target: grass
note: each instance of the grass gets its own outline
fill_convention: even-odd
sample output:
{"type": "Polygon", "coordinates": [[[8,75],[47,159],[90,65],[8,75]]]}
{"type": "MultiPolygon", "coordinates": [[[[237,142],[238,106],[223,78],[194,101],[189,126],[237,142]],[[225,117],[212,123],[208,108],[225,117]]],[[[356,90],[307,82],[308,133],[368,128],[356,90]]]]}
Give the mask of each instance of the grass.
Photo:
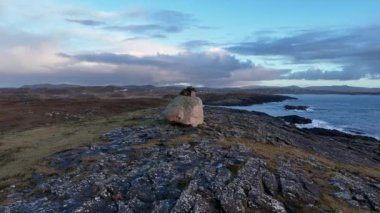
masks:
{"type": "Polygon", "coordinates": [[[99,118],[82,122],[76,122],[45,127],[41,127],[20,132],[12,132],[6,133],[0,136],[0,188],[4,187],[21,178],[28,178],[33,171],[38,171],[45,168],[38,166],[42,159],[54,153],[76,147],[92,144],[102,140],[98,137],[114,128],[122,126],[127,127],[145,125],[154,125],[152,119],[144,119],[144,115],[147,114],[147,110],[141,110],[139,111],[122,113],[117,115],[106,118],[99,118]]]}
{"type": "Polygon", "coordinates": [[[165,143],[165,145],[172,146],[181,146],[181,145],[189,143],[193,141],[193,138],[191,136],[187,135],[182,135],[171,139],[165,143]]]}

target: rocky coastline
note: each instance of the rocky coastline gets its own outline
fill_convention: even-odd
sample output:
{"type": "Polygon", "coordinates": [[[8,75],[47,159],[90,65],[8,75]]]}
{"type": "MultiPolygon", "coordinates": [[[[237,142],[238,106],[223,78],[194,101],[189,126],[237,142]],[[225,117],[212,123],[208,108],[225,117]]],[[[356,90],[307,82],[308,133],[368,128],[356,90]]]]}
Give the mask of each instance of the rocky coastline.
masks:
{"type": "Polygon", "coordinates": [[[205,123],[197,128],[170,124],[164,120],[161,114],[162,108],[150,109],[133,118],[136,125],[116,129],[102,136],[102,142],[92,145],[75,148],[54,154],[41,163],[46,168],[44,172],[36,172],[31,179],[17,183],[0,191],[7,196],[1,202],[0,212],[190,212],[343,212],[380,211],[380,142],[370,138],[349,136],[342,134],[331,135],[297,128],[293,125],[289,125],[280,119],[261,113],[212,107],[205,107],[205,123]]]}
{"type": "MultiPolygon", "coordinates": [[[[256,104],[260,104],[274,102],[279,102],[287,100],[296,99],[296,98],[288,96],[282,95],[269,94],[251,93],[243,92],[219,93],[199,92],[198,95],[202,100],[205,105],[214,106],[247,106],[256,104]]],[[[172,94],[170,95],[164,95],[163,98],[169,100],[170,100],[177,96],[172,94]]]]}
{"type": "Polygon", "coordinates": [[[216,106],[247,106],[256,104],[260,104],[274,102],[279,102],[292,99],[296,99],[296,98],[288,96],[282,95],[266,94],[244,93],[227,93],[223,94],[201,94],[200,96],[204,102],[205,105],[216,106]]]}

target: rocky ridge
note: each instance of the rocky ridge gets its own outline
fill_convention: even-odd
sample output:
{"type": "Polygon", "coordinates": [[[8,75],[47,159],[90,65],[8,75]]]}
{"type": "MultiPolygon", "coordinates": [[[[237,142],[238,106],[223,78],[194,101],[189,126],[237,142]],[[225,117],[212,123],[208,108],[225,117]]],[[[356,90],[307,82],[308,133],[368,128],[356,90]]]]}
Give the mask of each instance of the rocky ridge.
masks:
{"type": "Polygon", "coordinates": [[[47,174],[37,172],[27,185],[20,183],[3,190],[7,195],[0,212],[168,212],[301,212],[352,211],[380,211],[380,176],[378,168],[380,161],[380,142],[361,138],[330,137],[318,135],[287,125],[279,119],[260,113],[209,107],[205,107],[205,125],[198,128],[171,125],[165,122],[160,114],[161,109],[153,109],[140,118],[141,125],[128,128],[118,128],[102,136],[104,142],[89,146],[77,148],[54,154],[46,160],[45,166],[54,172],[47,174]]]}

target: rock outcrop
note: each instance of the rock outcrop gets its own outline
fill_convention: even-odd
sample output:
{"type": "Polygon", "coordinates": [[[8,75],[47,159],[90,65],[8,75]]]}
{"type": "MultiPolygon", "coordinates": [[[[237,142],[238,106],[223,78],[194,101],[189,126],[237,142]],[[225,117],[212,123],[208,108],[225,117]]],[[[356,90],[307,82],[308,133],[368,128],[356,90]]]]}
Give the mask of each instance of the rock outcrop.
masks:
{"type": "Polygon", "coordinates": [[[186,125],[190,125],[196,127],[204,122],[203,104],[201,99],[195,95],[195,91],[192,87],[184,89],[180,94],[180,95],[176,97],[169,103],[164,112],[165,118],[169,121],[175,123],[186,125]]]}
{"type": "Polygon", "coordinates": [[[283,107],[287,110],[300,110],[304,111],[310,108],[308,107],[310,106],[305,106],[301,105],[297,106],[290,105],[286,105],[283,107]]]}
{"type": "Polygon", "coordinates": [[[280,118],[280,119],[291,124],[307,124],[312,123],[312,120],[308,118],[300,117],[302,116],[292,115],[288,115],[286,116],[281,116],[277,117],[280,118]]]}
{"type": "Polygon", "coordinates": [[[161,109],[150,110],[140,117],[141,123],[128,128],[117,128],[102,136],[104,141],[97,144],[76,148],[54,154],[46,159],[46,171],[55,171],[47,174],[36,172],[31,179],[0,190],[0,194],[7,199],[0,204],[0,212],[188,212],[317,212],[359,212],[380,210],[380,176],[378,171],[380,147],[379,142],[357,138],[353,140],[342,136],[336,139],[313,134],[296,128],[276,118],[260,113],[205,107],[207,124],[197,128],[187,128],[180,125],[169,125],[160,115],[161,109]]]}

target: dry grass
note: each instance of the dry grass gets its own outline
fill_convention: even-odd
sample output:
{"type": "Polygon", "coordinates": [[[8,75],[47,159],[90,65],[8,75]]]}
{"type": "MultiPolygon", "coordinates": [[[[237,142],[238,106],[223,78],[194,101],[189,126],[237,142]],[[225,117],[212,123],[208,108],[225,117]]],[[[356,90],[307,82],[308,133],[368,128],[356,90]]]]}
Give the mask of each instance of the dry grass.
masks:
{"type": "Polygon", "coordinates": [[[189,143],[193,141],[193,137],[192,137],[188,135],[181,135],[183,136],[179,136],[172,139],[165,143],[165,145],[172,146],[177,146],[189,143]]]}
{"type": "Polygon", "coordinates": [[[133,144],[133,148],[138,149],[145,149],[150,148],[160,143],[159,142],[159,141],[155,139],[149,139],[151,140],[147,140],[145,143],[134,145],[133,144]]]}
{"type": "Polygon", "coordinates": [[[52,125],[57,125],[65,123],[73,123],[93,119],[93,118],[113,116],[124,112],[152,108],[166,105],[167,101],[159,98],[140,98],[118,99],[93,99],[73,98],[51,99],[32,98],[24,100],[13,100],[4,99],[0,94],[0,134],[4,133],[24,131],[29,129],[33,129],[37,127],[46,127],[52,125]]]}
{"type": "Polygon", "coordinates": [[[147,110],[139,110],[141,111],[123,113],[107,118],[100,118],[89,121],[57,125],[18,132],[7,133],[0,136],[0,187],[8,185],[14,181],[23,178],[27,178],[33,171],[44,168],[37,166],[43,158],[47,157],[53,153],[80,146],[96,143],[100,141],[100,135],[109,131],[114,128],[122,126],[127,127],[141,125],[153,125],[152,119],[143,119],[144,115],[147,114],[147,110]]]}

